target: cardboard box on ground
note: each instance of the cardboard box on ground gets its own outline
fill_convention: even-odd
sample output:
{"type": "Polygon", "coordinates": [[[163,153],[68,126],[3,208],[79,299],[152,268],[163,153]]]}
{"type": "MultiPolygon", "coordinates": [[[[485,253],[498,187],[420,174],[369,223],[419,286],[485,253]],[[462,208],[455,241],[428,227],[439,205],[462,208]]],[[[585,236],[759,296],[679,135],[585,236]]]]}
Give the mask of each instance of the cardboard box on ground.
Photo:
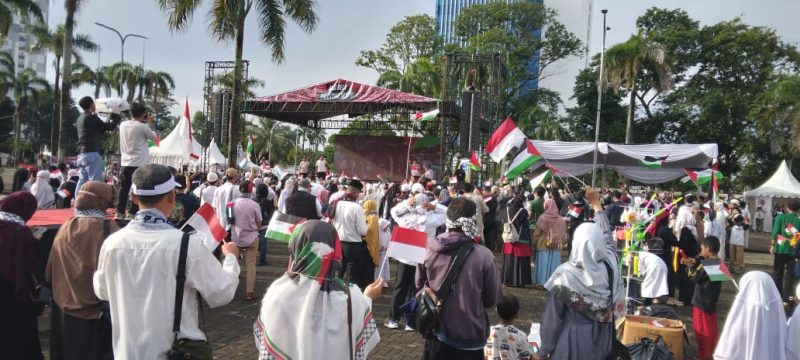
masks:
{"type": "Polygon", "coordinates": [[[675,360],[684,360],[684,342],[686,329],[682,321],[662,318],[643,316],[635,316],[631,315],[618,320],[617,324],[621,343],[628,345],[639,342],[643,338],[648,338],[654,340],[659,336],[663,338],[669,349],[672,353],[675,360]]]}

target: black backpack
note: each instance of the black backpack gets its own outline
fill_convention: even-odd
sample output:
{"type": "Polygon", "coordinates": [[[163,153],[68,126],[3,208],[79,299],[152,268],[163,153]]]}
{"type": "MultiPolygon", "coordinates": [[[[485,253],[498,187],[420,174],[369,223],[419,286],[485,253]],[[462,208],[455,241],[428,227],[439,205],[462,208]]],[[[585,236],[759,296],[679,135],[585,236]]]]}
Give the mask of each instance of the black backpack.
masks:
{"type": "Polygon", "coordinates": [[[427,286],[423,287],[418,296],[415,322],[416,330],[424,335],[432,333],[438,326],[442,310],[446,300],[452,291],[455,281],[459,274],[468,256],[474,247],[473,241],[469,241],[460,246],[457,254],[452,259],[443,283],[440,288],[436,291],[427,286]]]}

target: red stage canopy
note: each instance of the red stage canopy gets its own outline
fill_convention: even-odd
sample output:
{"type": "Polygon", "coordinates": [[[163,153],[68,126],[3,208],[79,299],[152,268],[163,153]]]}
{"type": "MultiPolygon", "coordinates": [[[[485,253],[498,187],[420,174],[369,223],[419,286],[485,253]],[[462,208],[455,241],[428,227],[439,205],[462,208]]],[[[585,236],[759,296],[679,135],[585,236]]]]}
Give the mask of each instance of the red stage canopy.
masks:
{"type": "Polygon", "coordinates": [[[257,98],[245,102],[244,113],[267,117],[308,127],[309,120],[319,120],[346,114],[352,117],[385,111],[404,112],[426,111],[437,107],[436,99],[375,86],[363,84],[343,79],[336,79],[296,90],[275,95],[257,98]]]}

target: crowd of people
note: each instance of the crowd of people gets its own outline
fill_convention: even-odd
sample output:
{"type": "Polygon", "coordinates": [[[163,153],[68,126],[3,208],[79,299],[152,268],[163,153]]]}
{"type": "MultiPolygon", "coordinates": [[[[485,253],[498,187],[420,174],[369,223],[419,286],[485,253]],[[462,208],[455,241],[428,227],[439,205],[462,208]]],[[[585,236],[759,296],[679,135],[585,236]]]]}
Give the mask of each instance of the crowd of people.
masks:
{"type": "Polygon", "coordinates": [[[166,359],[210,356],[211,348],[203,326],[203,304],[211,309],[231,303],[238,289],[242,252],[245,266],[244,301],[262,301],[252,328],[259,359],[367,358],[380,341],[381,331],[422,331],[425,359],[607,359],[615,350],[615,320],[626,315],[631,298],[646,305],[691,305],[698,359],[800,359],[800,320],[785,316],[796,292],[795,260],[800,249],[792,239],[800,224],[800,203],[791,203],[776,219],[773,231],[774,274],[751,270],[741,277],[739,291],[720,335],[717,315],[722,283],[711,279],[703,262],[729,260],[735,273],[745,273],[743,247],[750,218],[744,205],[732,198],[727,205],[688,193],[674,208],[672,193],[638,196],[626,192],[560,187],[555,182],[532,189],[506,184],[473,184],[458,176],[454,183],[440,183],[418,168],[406,180],[367,180],[333,174],[323,156],[314,165],[304,157],[295,175],[266,167],[200,172],[149,164],[146,146],[152,135],[146,124],[151,118],[140,104],[131,104],[131,119],[97,123],[90,100],[79,101],[85,113],[78,122],[80,154],[77,167],[38,171],[18,170],[11,193],[0,201],[0,353],[7,359],[43,359],[36,318],[50,306],[50,358],[55,359],[166,359]],[[267,266],[269,220],[284,215],[301,218],[288,239],[289,269],[265,289],[256,289],[257,266],[267,266]],[[74,208],[74,216],[60,227],[49,250],[39,243],[42,233],[25,226],[37,209],[74,208]],[[423,233],[427,243],[424,259],[386,259],[393,231],[399,227],[423,233]],[[640,251],[621,253],[620,233],[630,221],[631,208],[641,208],[654,216],[640,251]],[[99,138],[119,125],[122,160],[117,187],[108,183],[99,149],[99,138]],[[205,245],[208,235],[184,226],[200,208],[209,206],[226,233],[226,240],[214,250],[205,245]],[[522,311],[541,312],[540,341],[534,349],[514,323],[522,311]],[[518,300],[507,288],[528,286],[546,292],[546,300],[535,309],[522,309],[518,300]],[[636,292],[628,292],[620,263],[637,264],[636,292]],[[432,298],[437,312],[434,325],[425,331],[420,312],[432,298]],[[372,304],[390,291],[388,314],[374,314],[372,304]],[[494,310],[502,321],[492,325],[486,312],[494,310]],[[502,254],[502,266],[497,266],[495,253],[502,254]]]}

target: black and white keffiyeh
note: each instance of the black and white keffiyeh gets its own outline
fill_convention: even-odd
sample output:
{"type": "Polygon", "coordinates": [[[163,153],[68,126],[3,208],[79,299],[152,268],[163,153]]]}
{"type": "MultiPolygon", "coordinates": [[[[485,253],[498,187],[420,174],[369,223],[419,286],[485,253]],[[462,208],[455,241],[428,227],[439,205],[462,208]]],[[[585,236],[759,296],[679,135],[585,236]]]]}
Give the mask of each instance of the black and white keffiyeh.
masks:
{"type": "Polygon", "coordinates": [[[96,209],[85,209],[81,210],[79,209],[75,209],[75,217],[88,218],[104,218],[106,217],[106,213],[104,211],[96,209]]]}
{"type": "Polygon", "coordinates": [[[455,220],[446,219],[446,225],[447,229],[451,229],[460,228],[464,234],[473,239],[480,235],[479,232],[478,234],[476,215],[471,217],[462,217],[455,220]]]}
{"type": "Polygon", "coordinates": [[[148,209],[144,209],[137,212],[135,218],[126,226],[147,230],[155,230],[176,229],[168,221],[166,216],[158,210],[153,208],[148,209]]]}
{"type": "Polygon", "coordinates": [[[13,213],[0,211],[0,221],[4,221],[16,223],[25,227],[26,223],[23,218],[13,213]]]}

